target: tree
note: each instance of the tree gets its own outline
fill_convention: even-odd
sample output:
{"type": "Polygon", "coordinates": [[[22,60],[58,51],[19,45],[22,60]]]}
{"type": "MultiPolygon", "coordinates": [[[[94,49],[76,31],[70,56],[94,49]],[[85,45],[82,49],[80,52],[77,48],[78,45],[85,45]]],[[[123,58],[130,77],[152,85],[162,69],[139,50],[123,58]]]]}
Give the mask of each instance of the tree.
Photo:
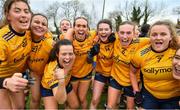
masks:
{"type": "Polygon", "coordinates": [[[0,21],[2,21],[4,13],[3,11],[3,7],[5,0],[1,0],[0,3],[0,14],[1,12],[0,17],[0,21]]]}
{"type": "MultiPolygon", "coordinates": [[[[140,23],[145,24],[152,18],[162,12],[162,11],[165,6],[165,3],[164,5],[162,1],[161,4],[155,5],[154,5],[147,0],[139,1],[141,0],[135,0],[130,2],[127,0],[126,0],[124,4],[119,4],[119,9],[122,13],[121,15],[122,19],[133,21],[140,24],[140,23]]],[[[154,1],[153,3],[155,3],[154,1]]],[[[116,10],[117,12],[117,9],[116,10]]]]}
{"type": "Polygon", "coordinates": [[[140,7],[137,7],[133,6],[133,10],[131,14],[132,16],[131,17],[131,21],[136,22],[138,24],[139,24],[142,17],[143,17],[143,13],[141,11],[140,7]]]}
{"type": "Polygon", "coordinates": [[[75,18],[79,16],[89,17],[89,15],[85,9],[84,6],[84,4],[79,2],[79,0],[72,0],[70,1],[66,1],[61,4],[60,3],[61,13],[60,14],[62,18],[66,18],[72,21],[74,21],[75,18]]]}
{"type": "Polygon", "coordinates": [[[60,34],[59,27],[59,21],[64,18],[70,20],[70,21],[74,21],[74,19],[78,16],[83,16],[88,18],[90,17],[86,10],[84,8],[84,4],[80,3],[79,0],[72,0],[70,1],[65,1],[61,3],[57,2],[57,1],[53,3],[50,5],[49,6],[46,10],[46,15],[48,18],[49,19],[53,21],[53,26],[54,24],[56,34],[60,35],[58,34],[60,34]]]}
{"type": "Polygon", "coordinates": [[[56,22],[57,21],[57,17],[55,16],[57,16],[60,3],[56,1],[57,2],[55,2],[49,6],[47,10],[45,11],[47,12],[46,15],[48,18],[48,19],[52,19],[54,27],[55,27],[55,31],[58,36],[60,33],[58,26],[56,22]]]}
{"type": "Polygon", "coordinates": [[[180,19],[180,6],[176,6],[178,7],[173,8],[173,13],[177,14],[180,19]]]}
{"type": "Polygon", "coordinates": [[[122,21],[122,12],[120,11],[114,11],[110,13],[109,12],[109,17],[108,18],[112,21],[113,25],[114,27],[115,25],[114,29],[115,27],[115,31],[116,29],[117,31],[120,24],[122,21]]]}

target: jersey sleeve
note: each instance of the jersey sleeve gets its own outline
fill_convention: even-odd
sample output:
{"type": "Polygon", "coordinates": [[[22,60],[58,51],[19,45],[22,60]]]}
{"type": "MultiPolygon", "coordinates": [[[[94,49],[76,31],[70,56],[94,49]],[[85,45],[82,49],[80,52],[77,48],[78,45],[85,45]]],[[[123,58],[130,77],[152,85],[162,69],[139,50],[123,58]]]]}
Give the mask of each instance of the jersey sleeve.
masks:
{"type": "Polygon", "coordinates": [[[44,79],[43,77],[44,82],[48,87],[49,88],[53,88],[54,86],[54,85],[58,84],[58,80],[55,80],[54,76],[54,72],[51,66],[52,65],[49,65],[47,64],[44,71],[44,77],[43,75],[44,79]]]}
{"type": "Polygon", "coordinates": [[[46,38],[46,47],[47,51],[51,50],[52,49],[55,42],[54,41],[52,38],[46,38]]]}
{"type": "Polygon", "coordinates": [[[0,39],[0,65],[3,65],[7,59],[8,53],[8,49],[6,45],[3,41],[4,40],[0,39]]]}
{"type": "Polygon", "coordinates": [[[131,61],[130,61],[133,66],[134,67],[138,69],[140,68],[141,60],[142,62],[142,57],[140,55],[140,50],[136,51],[131,59],[131,61]]]}

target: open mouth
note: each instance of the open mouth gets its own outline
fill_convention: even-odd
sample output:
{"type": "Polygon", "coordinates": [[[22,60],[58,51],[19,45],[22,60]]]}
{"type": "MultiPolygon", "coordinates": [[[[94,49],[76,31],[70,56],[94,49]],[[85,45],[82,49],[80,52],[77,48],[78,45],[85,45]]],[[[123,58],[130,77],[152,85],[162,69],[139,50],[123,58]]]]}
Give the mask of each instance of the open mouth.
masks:
{"type": "Polygon", "coordinates": [[[63,32],[67,32],[68,29],[63,29],[63,32]]]}
{"type": "Polygon", "coordinates": [[[107,40],[107,36],[102,36],[99,38],[103,41],[106,41],[107,40]]]}
{"type": "Polygon", "coordinates": [[[24,25],[27,25],[28,23],[28,21],[26,20],[21,20],[18,22],[24,25]]]}
{"type": "Polygon", "coordinates": [[[78,32],[78,35],[82,35],[80,36],[84,35],[84,32],[78,32]]]}
{"type": "Polygon", "coordinates": [[[163,42],[155,42],[155,44],[157,47],[162,46],[163,42]]]}
{"type": "Polygon", "coordinates": [[[175,70],[175,74],[180,76],[180,67],[179,66],[175,66],[174,68],[175,70]]]}
{"type": "Polygon", "coordinates": [[[66,61],[64,60],[63,59],[63,63],[65,66],[69,66],[71,64],[71,60],[66,61]]]}

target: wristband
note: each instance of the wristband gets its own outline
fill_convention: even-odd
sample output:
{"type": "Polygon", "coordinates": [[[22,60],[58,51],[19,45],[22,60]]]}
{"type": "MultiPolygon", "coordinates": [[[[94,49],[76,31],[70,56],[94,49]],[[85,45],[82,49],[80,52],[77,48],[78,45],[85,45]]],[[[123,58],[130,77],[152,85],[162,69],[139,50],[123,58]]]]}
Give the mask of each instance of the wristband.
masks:
{"type": "Polygon", "coordinates": [[[0,78],[0,89],[1,89],[5,88],[3,87],[3,83],[5,79],[6,78],[0,78]]]}

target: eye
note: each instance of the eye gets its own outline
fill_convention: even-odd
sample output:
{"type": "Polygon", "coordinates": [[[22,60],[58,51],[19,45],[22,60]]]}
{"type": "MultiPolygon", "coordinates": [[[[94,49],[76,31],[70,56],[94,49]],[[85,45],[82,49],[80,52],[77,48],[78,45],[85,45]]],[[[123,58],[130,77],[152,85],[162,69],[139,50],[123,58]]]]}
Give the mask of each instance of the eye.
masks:
{"type": "Polygon", "coordinates": [[[180,60],[180,56],[179,55],[175,55],[174,58],[174,59],[179,60],[180,60]]]}
{"type": "Polygon", "coordinates": [[[73,56],[75,54],[73,53],[69,53],[70,56],[73,56]]]}
{"type": "Polygon", "coordinates": [[[40,21],[38,20],[34,20],[34,23],[39,24],[40,24],[40,21]]]}
{"type": "Polygon", "coordinates": [[[103,29],[101,28],[99,28],[99,31],[103,31],[103,29]]]}
{"type": "Polygon", "coordinates": [[[122,35],[124,35],[124,32],[122,31],[118,32],[122,35]]]}
{"type": "Polygon", "coordinates": [[[168,35],[166,34],[168,33],[163,32],[159,35],[164,36],[168,35]]]}
{"type": "Polygon", "coordinates": [[[76,27],[78,27],[78,28],[82,25],[77,24],[76,27]]]}
{"type": "Polygon", "coordinates": [[[26,9],[23,11],[27,14],[29,14],[31,12],[27,9],[26,9]]]}
{"type": "Polygon", "coordinates": [[[42,24],[43,26],[47,26],[47,23],[43,22],[42,24]]]}
{"type": "Polygon", "coordinates": [[[125,34],[130,35],[132,33],[129,31],[125,34]]]}
{"type": "Polygon", "coordinates": [[[66,56],[67,53],[62,53],[62,56],[66,56]]]}
{"type": "Polygon", "coordinates": [[[15,12],[18,13],[20,13],[21,10],[19,8],[15,8],[15,12]]]}
{"type": "Polygon", "coordinates": [[[156,33],[152,33],[151,36],[155,37],[155,36],[159,35],[156,33]]]}
{"type": "Polygon", "coordinates": [[[105,31],[109,31],[109,28],[105,28],[105,31]]]}
{"type": "Polygon", "coordinates": [[[84,28],[88,27],[86,25],[82,25],[83,29],[84,28]]]}

